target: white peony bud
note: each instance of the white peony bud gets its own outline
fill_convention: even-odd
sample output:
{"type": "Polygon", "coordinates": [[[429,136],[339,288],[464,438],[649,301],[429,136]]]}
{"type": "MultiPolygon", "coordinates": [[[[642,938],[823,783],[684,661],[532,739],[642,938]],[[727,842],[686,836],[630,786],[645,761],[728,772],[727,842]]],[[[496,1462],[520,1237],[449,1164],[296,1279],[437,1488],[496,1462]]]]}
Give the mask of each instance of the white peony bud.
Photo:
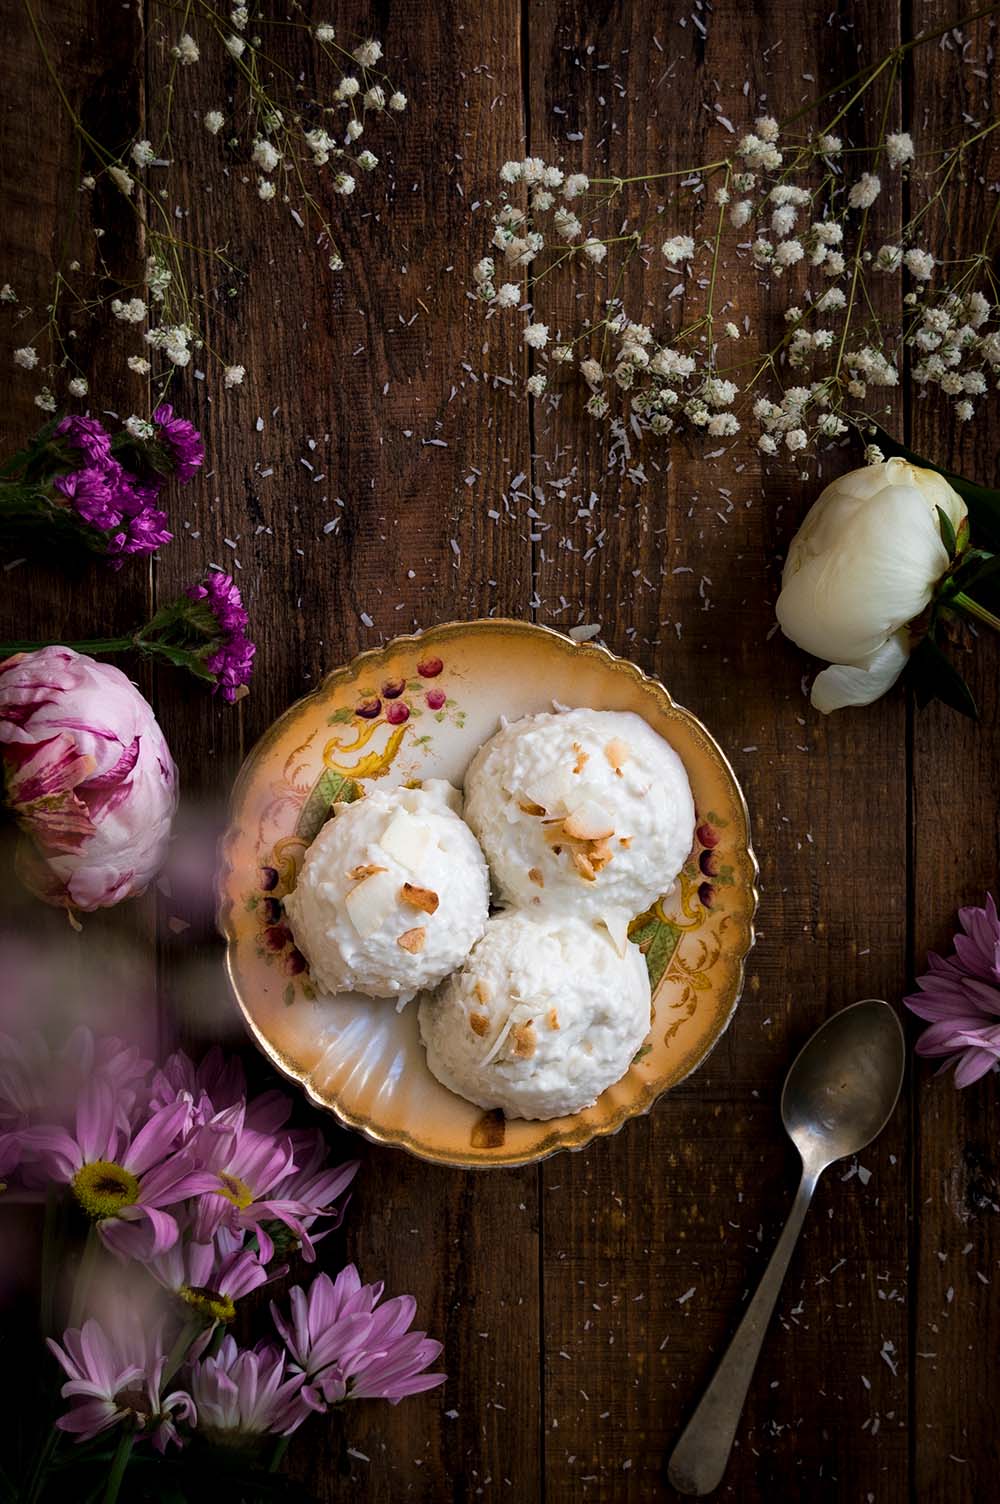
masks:
{"type": "Polygon", "coordinates": [[[848,473],[827,487],[810,510],[789,548],[776,613],[783,632],[804,650],[831,663],[813,682],[812,704],[824,713],[849,705],[867,705],[885,693],[904,670],[911,646],[907,626],[926,608],[950,561],[940,533],[939,506],[957,534],[968,513],[964,502],[941,475],[895,458],[848,473]]]}

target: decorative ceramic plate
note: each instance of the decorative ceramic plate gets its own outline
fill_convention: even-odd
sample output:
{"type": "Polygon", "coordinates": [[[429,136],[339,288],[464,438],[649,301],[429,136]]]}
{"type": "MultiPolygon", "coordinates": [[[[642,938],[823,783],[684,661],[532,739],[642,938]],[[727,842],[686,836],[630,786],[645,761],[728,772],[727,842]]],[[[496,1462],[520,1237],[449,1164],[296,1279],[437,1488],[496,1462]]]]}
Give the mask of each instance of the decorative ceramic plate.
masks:
{"type": "Polygon", "coordinates": [[[752,944],[757,874],[744,798],[725,756],[700,722],[635,666],[594,644],[578,644],[551,629],[517,621],[490,619],[445,625],[365,653],[283,714],[250,753],[237,779],[222,855],[220,926],[228,943],[227,967],[240,1009],[255,1040],[276,1067],[349,1127],[433,1161],[462,1167],[524,1164],[616,1131],[702,1062],[724,1031],[739,1000],[746,956],[752,944]],[[636,711],[675,748],[687,768],[698,814],[695,846],[674,889],[631,923],[630,934],[645,954],[653,990],[652,1028],[626,1076],[584,1112],[547,1122],[507,1121],[452,1094],[429,1074],[418,1032],[416,1003],[398,1014],[392,1002],[354,994],[318,995],[283,918],[282,899],[294,886],[304,853],[328,816],[333,801],[354,798],[359,787],[383,778],[388,786],[434,776],[460,785],[472,754],[497,728],[499,720],[551,709],[553,700],[567,706],[636,711]]]}

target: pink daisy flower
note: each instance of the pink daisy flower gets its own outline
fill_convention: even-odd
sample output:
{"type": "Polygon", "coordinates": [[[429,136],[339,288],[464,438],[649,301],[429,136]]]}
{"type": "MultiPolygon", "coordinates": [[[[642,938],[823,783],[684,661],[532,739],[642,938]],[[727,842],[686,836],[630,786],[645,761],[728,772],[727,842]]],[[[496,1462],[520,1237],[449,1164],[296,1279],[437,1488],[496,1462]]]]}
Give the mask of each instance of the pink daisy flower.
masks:
{"type": "Polygon", "coordinates": [[[962,932],[954,938],[954,953],[945,959],[933,953],[928,955],[928,972],[917,978],[918,992],[904,999],[906,1007],[931,1024],[917,1039],[917,1054],[943,1058],[942,1071],[955,1067],[955,1086],[964,1088],[995,1068],[1000,1060],[1000,919],[993,896],[989,895],[983,908],[969,906],[958,911],[962,932]]]}
{"type": "Polygon", "coordinates": [[[182,1235],[172,1246],[149,1260],[145,1267],[156,1281],[211,1325],[234,1320],[235,1303],[253,1290],[287,1272],[284,1268],[269,1273],[254,1250],[229,1245],[223,1229],[220,1239],[221,1243],[203,1243],[182,1235]]]}
{"type": "Polygon", "coordinates": [[[178,1223],[165,1209],[202,1192],[215,1183],[215,1177],[199,1169],[191,1155],[174,1147],[186,1127],[191,1105],[182,1099],[153,1113],[137,1133],[122,1125],[121,1101],[110,1082],[99,1075],[85,1085],[78,1098],[75,1133],[56,1125],[28,1128],[21,1137],[26,1150],[36,1155],[50,1179],[70,1185],[83,1210],[91,1217],[105,1246],[121,1257],[147,1258],[162,1252],[178,1239],[178,1223]]]}
{"type": "Polygon", "coordinates": [[[162,1346],[162,1326],[155,1327],[148,1335],[142,1322],[134,1320],[110,1334],[93,1318],[79,1328],[65,1331],[62,1345],[49,1338],[47,1344],[69,1377],[61,1390],[62,1398],[74,1401],[67,1413],[56,1420],[56,1426],[82,1443],[122,1423],[130,1424],[162,1454],[170,1442],[180,1444],[177,1422],[195,1422],[195,1409],[189,1395],[180,1389],[161,1396],[160,1389],[167,1358],[162,1346]]]}
{"type": "Polygon", "coordinates": [[[197,1409],[199,1432],[211,1440],[226,1442],[258,1436],[267,1433],[291,1434],[311,1412],[300,1398],[302,1375],[286,1376],[285,1355],[273,1344],[261,1343],[251,1350],[240,1350],[232,1336],[226,1335],[215,1355],[193,1364],[190,1373],[191,1392],[197,1409]]]}

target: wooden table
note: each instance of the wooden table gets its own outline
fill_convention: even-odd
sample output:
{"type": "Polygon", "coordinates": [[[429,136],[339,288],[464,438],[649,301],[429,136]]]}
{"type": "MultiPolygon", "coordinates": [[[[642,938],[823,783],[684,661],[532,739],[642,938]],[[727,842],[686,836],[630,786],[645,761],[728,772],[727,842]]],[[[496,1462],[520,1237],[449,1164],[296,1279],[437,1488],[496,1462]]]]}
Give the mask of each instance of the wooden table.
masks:
{"type": "MultiPolygon", "coordinates": [[[[796,1164],[778,1124],[778,1091],[791,1054],[827,1013],[863,995],[899,1000],[929,947],[946,945],[958,902],[978,902],[997,877],[997,652],[984,640],[966,667],[984,714],[978,729],[938,706],[918,715],[903,691],[865,711],[820,717],[802,693],[810,663],[771,629],[783,549],[818,485],[777,466],[765,474],[750,444],[708,459],[679,445],[647,449],[645,485],[616,474],[576,395],[530,407],[518,393],[526,358],[512,323],[484,323],[466,288],[488,236],[487,198],[502,160],[531,153],[627,175],[711,159],[716,107],[741,129],[761,102],[781,116],[915,32],[950,19],[944,0],[851,4],[571,4],[564,0],[337,3],[334,20],[374,26],[411,105],[382,174],[350,213],[339,282],[286,211],[258,204],[248,172],[201,128],[200,114],[225,103],[230,77],[212,60],[184,73],[173,147],[190,238],[228,244],[234,276],[204,270],[200,285],[226,356],[249,370],[242,392],[188,380],[178,403],[206,433],[209,469],[173,502],[178,539],[153,565],[67,578],[32,562],[2,576],[3,633],[75,636],[130,627],[212,562],[236,567],[260,648],[252,696],[233,710],[170,675],[140,673],[179,762],[186,799],[181,837],[211,839],[238,762],[271,720],[325,671],[385,637],[448,619],[502,613],[562,626],[599,621],[604,641],[660,677],[715,730],[746,788],[764,880],[759,936],[739,1013],[706,1067],[615,1138],[534,1168],[491,1174],[452,1173],[355,1140],[363,1165],[344,1238],[323,1245],[328,1263],[347,1255],[391,1292],[414,1291],[422,1324],[445,1341],[447,1387],[396,1407],[358,1405],[342,1420],[314,1423],[289,1458],[320,1500],[644,1501],[671,1497],[663,1463],[772,1247],[792,1194],[796,1164]],[[537,520],[510,494],[519,471],[541,489],[537,520]]],[[[739,1500],[982,1501],[996,1488],[1000,1247],[996,1088],[991,1078],[960,1094],[917,1062],[890,1128],[873,1147],[822,1183],[755,1379],[722,1496],[739,1500]]],[[[80,170],[71,135],[21,9],[7,6],[3,55],[4,277],[41,308],[80,170]]],[[[140,127],[154,139],[177,8],[35,0],[68,94],[96,133],[125,144],[140,127]]],[[[206,897],[175,892],[88,920],[78,943],[84,964],[127,936],[160,1000],[161,1034],[196,1046],[234,1031],[206,897]]],[[[912,56],[894,105],[896,125],[927,133],[997,112],[994,64],[956,70],[954,38],[912,56]]],[[[996,485],[1000,468],[984,419],[961,434],[939,404],[912,400],[904,385],[890,422],[917,450],[996,485]]],[[[144,411],[142,383],[122,370],[131,335],[119,328],[79,338],[102,406],[144,411]]],[[[136,278],[142,252],[127,214],[108,192],[93,205],[109,267],[136,278]]],[[[970,246],[981,228],[978,177],[998,178],[1000,157],[981,152],[951,199],[951,245],[970,246]]],[[[36,382],[2,360],[4,451],[34,429],[36,382]]],[[[628,305],[654,315],[663,277],[636,270],[628,305]]],[[[740,304],[755,324],[777,306],[746,270],[740,304]]],[[[31,906],[13,910],[35,938],[63,934],[62,919],[31,906]]],[[[970,58],[992,58],[989,22],[966,30],[970,58]]],[[[292,67],[307,66],[308,48],[289,31],[275,44],[292,67]]],[[[567,294],[539,292],[539,317],[557,325],[567,294]]],[[[858,461],[848,450],[824,460],[824,476],[858,461]]],[[[4,344],[21,343],[5,309],[4,344]]]]}

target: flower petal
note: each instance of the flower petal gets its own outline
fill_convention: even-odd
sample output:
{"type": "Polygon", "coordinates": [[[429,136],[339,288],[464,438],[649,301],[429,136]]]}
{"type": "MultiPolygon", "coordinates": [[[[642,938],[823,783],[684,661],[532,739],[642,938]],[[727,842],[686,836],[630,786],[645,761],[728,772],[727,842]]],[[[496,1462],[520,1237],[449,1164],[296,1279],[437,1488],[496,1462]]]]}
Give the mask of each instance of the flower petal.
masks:
{"type": "Polygon", "coordinates": [[[814,681],[810,697],[812,705],[825,714],[847,706],[862,706],[870,704],[886,693],[896,681],[906,666],[909,654],[909,634],[904,630],[896,633],[865,659],[853,664],[835,664],[822,671],[814,681]]]}

